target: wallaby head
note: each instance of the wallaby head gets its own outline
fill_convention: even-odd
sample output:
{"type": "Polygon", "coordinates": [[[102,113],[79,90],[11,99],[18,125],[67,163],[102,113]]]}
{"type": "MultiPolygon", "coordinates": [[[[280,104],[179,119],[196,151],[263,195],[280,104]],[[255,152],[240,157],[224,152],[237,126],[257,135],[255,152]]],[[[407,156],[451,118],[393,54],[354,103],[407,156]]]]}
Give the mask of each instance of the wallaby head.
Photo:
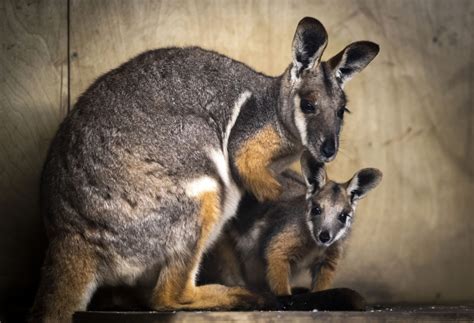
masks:
{"type": "Polygon", "coordinates": [[[328,36],[326,30],[320,22],[313,18],[306,17],[299,22],[293,39],[292,50],[293,62],[284,74],[280,97],[280,108],[288,127],[299,137],[302,144],[319,162],[327,162],[334,159],[338,150],[339,142],[339,135],[343,122],[345,112],[349,111],[346,106],[347,102],[343,89],[345,83],[354,75],[366,67],[378,53],[379,45],[366,41],[354,42],[328,61],[321,62],[321,58],[328,42],[328,36]]]}
{"type": "Polygon", "coordinates": [[[346,183],[338,183],[328,180],[324,168],[324,164],[319,163],[313,159],[307,151],[302,154],[301,163],[303,173],[308,189],[306,201],[306,209],[308,221],[314,239],[317,243],[326,247],[346,236],[350,230],[358,200],[366,196],[368,192],[377,186],[380,182],[382,178],[382,174],[378,169],[370,168],[363,169],[359,171],[346,183]]]}

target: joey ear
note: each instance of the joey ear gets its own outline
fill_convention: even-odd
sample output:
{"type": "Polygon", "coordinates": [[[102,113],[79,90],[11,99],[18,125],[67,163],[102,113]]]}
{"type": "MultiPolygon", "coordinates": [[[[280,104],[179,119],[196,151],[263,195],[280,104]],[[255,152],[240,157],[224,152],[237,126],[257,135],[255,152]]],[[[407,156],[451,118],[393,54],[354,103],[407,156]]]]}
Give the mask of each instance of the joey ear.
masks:
{"type": "Polygon", "coordinates": [[[365,197],[367,193],[378,185],[381,181],[383,176],[381,171],[377,169],[373,168],[368,168],[360,170],[353,177],[347,184],[347,192],[353,202],[365,197]]]}
{"type": "Polygon", "coordinates": [[[293,79],[299,78],[301,74],[304,70],[310,69],[319,64],[323,52],[327,44],[328,36],[324,27],[316,18],[306,17],[299,22],[293,40],[292,47],[293,65],[291,73],[293,79]]]}
{"type": "Polygon", "coordinates": [[[379,46],[373,42],[365,41],[358,41],[360,42],[355,42],[349,45],[335,56],[328,61],[329,66],[331,67],[340,83],[341,86],[355,74],[363,70],[375,57],[379,51],[379,46]]]}
{"type": "Polygon", "coordinates": [[[327,177],[325,172],[324,163],[319,162],[311,155],[309,151],[305,150],[302,154],[300,161],[302,171],[309,193],[312,194],[317,190],[318,190],[325,185],[327,177]]]}

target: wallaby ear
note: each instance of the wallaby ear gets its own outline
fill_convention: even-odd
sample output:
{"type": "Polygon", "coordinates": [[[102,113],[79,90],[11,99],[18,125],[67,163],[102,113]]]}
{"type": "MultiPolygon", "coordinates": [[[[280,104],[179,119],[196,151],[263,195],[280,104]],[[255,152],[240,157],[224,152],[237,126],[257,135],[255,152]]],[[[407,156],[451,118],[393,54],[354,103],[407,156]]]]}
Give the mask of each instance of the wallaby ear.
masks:
{"type": "Polygon", "coordinates": [[[324,164],[319,162],[311,155],[309,151],[305,150],[303,151],[300,161],[302,171],[309,193],[312,194],[317,190],[318,190],[325,185],[327,176],[325,171],[324,164]]]}
{"type": "Polygon", "coordinates": [[[304,70],[310,69],[318,65],[324,50],[326,48],[328,37],[327,33],[324,27],[316,18],[306,17],[299,22],[293,40],[292,47],[293,65],[291,73],[293,79],[299,78],[301,74],[304,70]]]}
{"type": "Polygon", "coordinates": [[[336,77],[342,86],[347,81],[355,74],[363,70],[375,57],[379,51],[379,46],[373,42],[365,41],[358,41],[360,42],[355,42],[349,45],[339,53],[328,61],[329,65],[336,75],[336,77]]]}
{"type": "Polygon", "coordinates": [[[347,184],[347,192],[350,197],[352,202],[356,201],[366,196],[367,193],[374,188],[381,182],[382,178],[382,173],[380,170],[373,168],[367,168],[361,170],[355,174],[351,180],[347,184]]]}

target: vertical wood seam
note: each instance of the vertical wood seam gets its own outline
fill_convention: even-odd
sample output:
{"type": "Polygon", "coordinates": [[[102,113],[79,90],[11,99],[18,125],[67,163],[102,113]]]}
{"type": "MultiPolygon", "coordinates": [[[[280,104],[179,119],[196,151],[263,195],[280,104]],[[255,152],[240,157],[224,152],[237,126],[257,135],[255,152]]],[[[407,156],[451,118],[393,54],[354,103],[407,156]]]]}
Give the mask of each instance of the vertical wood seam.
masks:
{"type": "Polygon", "coordinates": [[[70,0],[66,0],[67,2],[67,37],[66,35],[67,41],[67,91],[68,99],[67,109],[67,113],[68,115],[71,109],[71,56],[70,49],[71,51],[70,42],[70,0]]]}

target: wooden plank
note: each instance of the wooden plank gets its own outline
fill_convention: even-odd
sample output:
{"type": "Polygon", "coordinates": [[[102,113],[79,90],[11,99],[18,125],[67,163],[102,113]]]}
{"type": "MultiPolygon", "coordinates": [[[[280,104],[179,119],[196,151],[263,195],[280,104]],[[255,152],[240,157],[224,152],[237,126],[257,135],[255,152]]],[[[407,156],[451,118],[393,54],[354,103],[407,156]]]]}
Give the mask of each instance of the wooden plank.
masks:
{"type": "Polygon", "coordinates": [[[474,1],[458,0],[455,5],[448,1],[403,0],[399,1],[362,0],[356,1],[267,0],[263,1],[153,1],[149,0],[135,1],[118,0],[110,1],[71,0],[71,93],[73,100],[98,76],[144,50],[171,45],[197,45],[219,51],[272,75],[280,74],[290,61],[290,45],[296,24],[301,17],[309,15],[321,19],[329,31],[330,39],[325,58],[335,54],[352,40],[370,39],[381,44],[381,55],[359,76],[355,77],[347,87],[352,114],[347,117],[339,156],[329,167],[329,175],[338,180],[346,180],[358,169],[369,166],[381,168],[385,175],[382,185],[361,204],[347,253],[338,272],[335,286],[354,287],[372,301],[396,302],[400,301],[451,302],[474,299],[474,234],[474,222],[472,218],[474,182],[473,137],[474,112],[472,99],[474,58],[473,53],[474,1]]]}
{"type": "Polygon", "coordinates": [[[38,192],[40,171],[51,137],[67,111],[67,20],[66,1],[43,0],[41,1],[0,1],[0,126],[0,251],[0,304],[5,301],[14,302],[16,298],[31,298],[39,272],[44,243],[42,222],[38,210],[38,192]]]}
{"type": "Polygon", "coordinates": [[[246,312],[173,312],[166,313],[152,312],[79,312],[74,315],[74,322],[79,323],[86,322],[90,323],[99,322],[131,322],[129,323],[138,322],[146,323],[159,322],[224,322],[271,322],[275,321],[290,322],[313,322],[316,320],[327,322],[345,322],[350,320],[350,322],[411,322],[428,321],[432,322],[441,321],[445,322],[449,321],[453,322],[458,321],[470,321],[474,320],[474,310],[470,307],[444,307],[440,308],[432,307],[411,308],[402,307],[400,308],[388,308],[381,310],[370,310],[363,312],[306,312],[284,311],[264,312],[260,311],[246,312]]]}

